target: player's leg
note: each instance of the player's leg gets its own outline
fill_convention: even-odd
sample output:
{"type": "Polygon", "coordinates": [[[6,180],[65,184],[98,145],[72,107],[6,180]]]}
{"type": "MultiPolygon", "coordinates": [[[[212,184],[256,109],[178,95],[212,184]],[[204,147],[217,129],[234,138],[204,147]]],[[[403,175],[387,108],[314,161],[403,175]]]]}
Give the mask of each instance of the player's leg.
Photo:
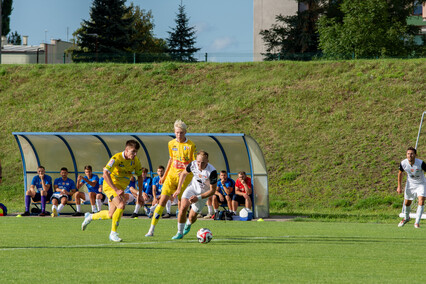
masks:
{"type": "Polygon", "coordinates": [[[138,196],[140,195],[138,193],[135,197],[136,201],[135,208],[134,207],[134,212],[132,213],[131,218],[139,217],[138,216],[138,215],[140,208],[144,206],[144,201],[142,196],[138,196]]]}
{"type": "Polygon", "coordinates": [[[252,209],[252,205],[251,196],[249,195],[248,194],[246,198],[245,196],[245,205],[246,209],[252,210],[250,209],[252,209]]]}
{"type": "Polygon", "coordinates": [[[416,218],[414,226],[415,228],[419,228],[420,226],[420,222],[424,209],[424,204],[426,193],[426,189],[424,185],[420,185],[417,190],[418,201],[418,205],[416,214],[416,218]]]}
{"type": "Polygon", "coordinates": [[[30,189],[28,190],[27,190],[25,198],[25,212],[21,215],[26,216],[30,216],[30,211],[29,213],[30,208],[31,200],[33,197],[33,200],[36,194],[35,190],[31,189],[30,189]]]}
{"type": "Polygon", "coordinates": [[[98,211],[96,207],[96,200],[97,196],[96,192],[89,192],[88,194],[88,198],[90,201],[91,206],[91,210],[92,212],[96,212],[98,211]]]}
{"type": "Polygon", "coordinates": [[[61,195],[60,199],[60,203],[57,207],[57,210],[58,216],[59,214],[65,206],[66,205],[68,200],[68,196],[66,195],[61,195]]]}
{"type": "Polygon", "coordinates": [[[184,232],[186,219],[188,208],[190,207],[190,203],[188,198],[183,197],[181,200],[181,209],[179,210],[178,217],[178,230],[177,234],[171,239],[182,239],[184,235],[184,232]]]}
{"type": "Polygon", "coordinates": [[[169,196],[164,194],[162,194],[158,203],[158,204],[155,209],[152,217],[151,224],[150,228],[148,232],[145,236],[147,236],[148,237],[153,236],[155,228],[156,224],[157,225],[162,214],[166,204],[169,199],[169,196]]]}
{"type": "Polygon", "coordinates": [[[58,216],[58,210],[57,212],[59,202],[60,194],[58,193],[54,193],[51,198],[52,207],[51,210],[52,211],[51,216],[54,217],[58,216]]]}
{"type": "Polygon", "coordinates": [[[102,209],[102,204],[107,198],[105,197],[107,196],[102,193],[97,193],[96,196],[96,202],[97,212],[100,212],[102,209]]]}
{"type": "Polygon", "coordinates": [[[403,226],[410,221],[410,217],[411,207],[412,200],[405,199],[404,202],[405,207],[403,214],[404,212],[404,217],[397,226],[401,227],[403,226]]]}
{"type": "Polygon", "coordinates": [[[75,216],[82,216],[83,214],[81,212],[81,200],[83,200],[83,203],[86,199],[85,193],[77,191],[74,195],[74,197],[76,204],[76,212],[72,215],[75,216]]]}

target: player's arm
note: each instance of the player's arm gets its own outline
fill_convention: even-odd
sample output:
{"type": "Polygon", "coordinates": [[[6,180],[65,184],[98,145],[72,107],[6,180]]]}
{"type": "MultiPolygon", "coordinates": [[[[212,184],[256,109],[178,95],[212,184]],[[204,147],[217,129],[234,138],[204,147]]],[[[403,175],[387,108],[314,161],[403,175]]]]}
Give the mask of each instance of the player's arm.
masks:
{"type": "Polygon", "coordinates": [[[212,171],[209,178],[210,182],[210,188],[208,191],[196,196],[193,196],[188,200],[192,203],[194,203],[201,199],[205,199],[215,194],[217,187],[217,171],[215,170],[216,171],[212,171]]]}
{"type": "Polygon", "coordinates": [[[163,176],[163,177],[160,178],[159,184],[163,184],[167,176],[171,166],[173,162],[173,158],[171,156],[168,161],[165,173],[163,176]]]}
{"type": "Polygon", "coordinates": [[[137,176],[138,180],[138,196],[141,197],[142,195],[143,190],[142,192],[143,184],[143,179],[142,175],[138,175],[140,176],[137,176]]]}
{"type": "Polygon", "coordinates": [[[397,193],[400,194],[401,194],[402,190],[401,192],[402,177],[404,170],[401,163],[400,163],[398,175],[397,193]]]}
{"type": "Polygon", "coordinates": [[[80,189],[81,188],[83,184],[82,179],[83,181],[83,176],[79,175],[77,179],[77,181],[76,185],[77,189],[80,189]]]}
{"type": "Polygon", "coordinates": [[[178,186],[176,191],[173,195],[173,198],[176,198],[180,193],[184,182],[187,176],[191,171],[190,166],[192,164],[189,164],[185,170],[180,173],[179,178],[178,186]]]}
{"type": "Polygon", "coordinates": [[[40,176],[42,188],[42,190],[46,192],[50,189],[51,185],[50,184],[46,184],[46,180],[45,182],[46,177],[47,176],[43,175],[41,176],[40,176]]]}

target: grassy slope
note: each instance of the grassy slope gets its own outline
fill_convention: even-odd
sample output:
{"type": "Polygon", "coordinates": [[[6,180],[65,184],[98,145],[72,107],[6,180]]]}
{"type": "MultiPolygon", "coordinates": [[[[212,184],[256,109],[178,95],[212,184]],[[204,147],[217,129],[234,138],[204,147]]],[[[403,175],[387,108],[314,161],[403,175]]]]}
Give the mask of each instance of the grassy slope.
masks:
{"type": "MultiPolygon", "coordinates": [[[[395,195],[397,164],[404,158],[405,148],[415,143],[420,117],[426,107],[426,59],[412,60],[384,60],[333,62],[275,62],[220,64],[203,63],[197,64],[89,65],[49,65],[1,66],[0,71],[0,157],[2,162],[4,182],[1,186],[0,201],[14,207],[22,207],[22,168],[17,146],[11,131],[86,131],[171,132],[173,121],[179,117],[188,123],[191,132],[230,132],[247,133],[257,140],[264,152],[269,172],[270,199],[274,212],[329,212],[335,208],[345,211],[363,210],[379,204],[385,211],[401,205],[402,198],[395,195]],[[116,112],[121,113],[117,120],[116,112]]],[[[419,146],[420,158],[426,150],[426,136],[419,146]]]]}

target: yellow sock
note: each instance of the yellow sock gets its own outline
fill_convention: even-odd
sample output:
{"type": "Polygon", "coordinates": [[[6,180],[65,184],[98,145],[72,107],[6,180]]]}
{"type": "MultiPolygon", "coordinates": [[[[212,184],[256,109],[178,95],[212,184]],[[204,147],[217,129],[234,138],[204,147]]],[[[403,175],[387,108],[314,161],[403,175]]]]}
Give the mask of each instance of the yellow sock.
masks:
{"type": "Polygon", "coordinates": [[[152,218],[151,225],[152,225],[156,226],[159,220],[162,215],[163,211],[165,207],[158,205],[155,210],[154,212],[154,216],[152,218]]]}
{"type": "Polygon", "coordinates": [[[109,211],[107,210],[103,210],[99,212],[92,215],[92,220],[101,220],[112,219],[109,216],[109,211]]]}
{"type": "Polygon", "coordinates": [[[116,232],[120,221],[123,214],[124,209],[121,209],[117,208],[114,213],[112,219],[112,227],[111,231],[116,232]]]}

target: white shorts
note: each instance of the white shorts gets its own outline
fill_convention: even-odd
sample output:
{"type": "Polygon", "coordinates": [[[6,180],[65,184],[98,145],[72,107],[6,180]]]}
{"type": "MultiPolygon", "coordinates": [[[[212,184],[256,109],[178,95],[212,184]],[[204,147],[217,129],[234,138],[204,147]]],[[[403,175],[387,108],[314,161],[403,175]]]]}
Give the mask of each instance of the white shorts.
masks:
{"type": "MultiPolygon", "coordinates": [[[[192,210],[196,213],[201,213],[202,210],[206,204],[208,198],[204,198],[206,199],[199,199],[195,204],[194,202],[191,206],[192,210]]],[[[182,196],[182,198],[184,198],[189,199],[190,197],[196,195],[194,196],[201,194],[195,190],[195,188],[190,185],[190,186],[186,188],[182,196]]]]}
{"type": "Polygon", "coordinates": [[[136,199],[133,195],[133,194],[126,193],[126,195],[125,193],[126,197],[130,198],[127,200],[127,204],[128,204],[136,200],[136,199]]]}
{"type": "Polygon", "coordinates": [[[426,189],[425,184],[408,184],[407,182],[405,190],[404,197],[407,200],[414,200],[416,197],[421,196],[425,197],[426,195],[426,189]]]}

